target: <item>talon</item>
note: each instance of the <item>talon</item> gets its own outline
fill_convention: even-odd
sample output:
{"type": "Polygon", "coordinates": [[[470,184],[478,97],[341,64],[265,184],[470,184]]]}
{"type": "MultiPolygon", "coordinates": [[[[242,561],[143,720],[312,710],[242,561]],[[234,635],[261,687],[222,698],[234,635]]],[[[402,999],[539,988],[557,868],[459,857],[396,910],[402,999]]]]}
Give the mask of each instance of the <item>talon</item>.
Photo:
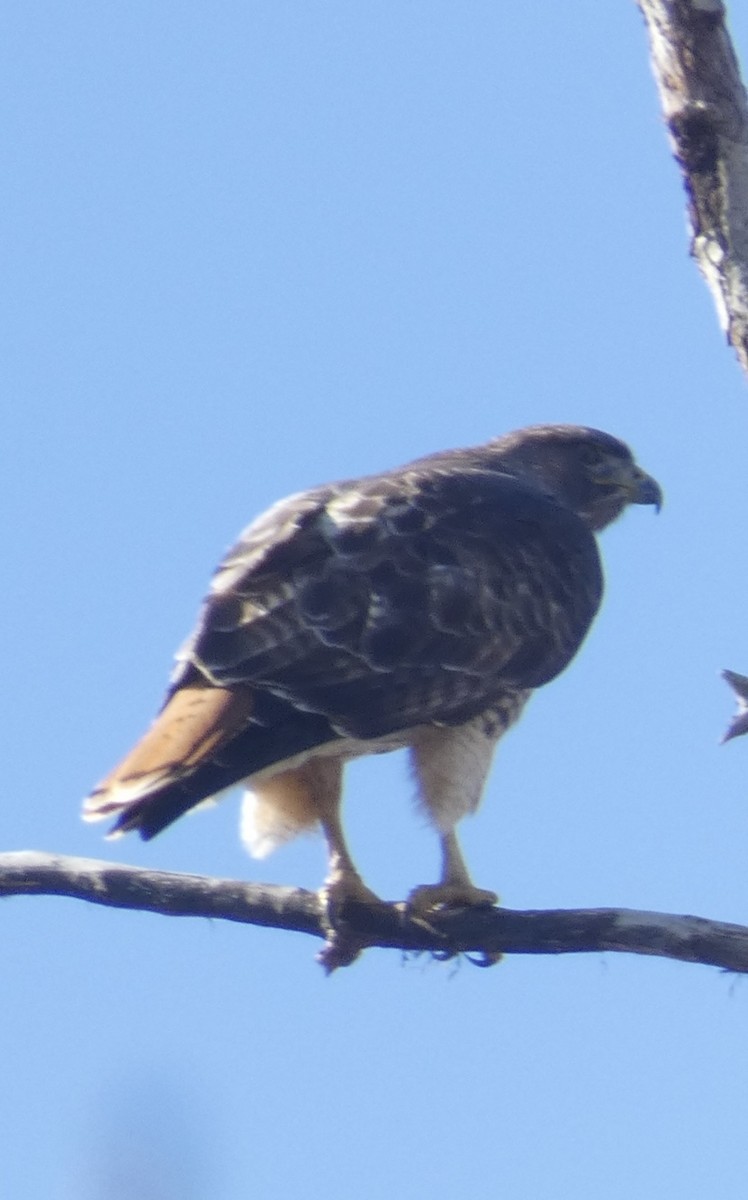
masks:
{"type": "Polygon", "coordinates": [[[325,945],[316,957],[328,975],[340,967],[351,965],[367,944],[348,931],[340,915],[349,902],[364,904],[380,904],[381,900],[363,881],[356,871],[333,873],[319,890],[318,895],[322,909],[322,921],[326,936],[325,945]]]}
{"type": "Polygon", "coordinates": [[[494,966],[501,962],[504,956],[502,952],[498,951],[482,951],[479,957],[473,957],[469,954],[464,955],[468,961],[473,965],[483,969],[494,966]]]}
{"type": "Polygon", "coordinates": [[[329,876],[319,891],[318,895],[324,911],[326,918],[333,926],[338,915],[347,903],[354,902],[365,904],[378,904],[382,901],[372,890],[368,888],[359,875],[355,872],[343,872],[329,876]]]}
{"type": "Polygon", "coordinates": [[[338,968],[351,965],[356,959],[365,947],[364,944],[346,935],[342,935],[336,931],[329,931],[327,938],[323,947],[316,956],[316,960],[323,968],[327,976],[338,968]]]}
{"type": "Polygon", "coordinates": [[[492,891],[478,888],[469,883],[442,883],[418,886],[410,892],[406,904],[409,914],[424,915],[439,909],[463,907],[494,907],[499,901],[498,895],[492,891]]]}

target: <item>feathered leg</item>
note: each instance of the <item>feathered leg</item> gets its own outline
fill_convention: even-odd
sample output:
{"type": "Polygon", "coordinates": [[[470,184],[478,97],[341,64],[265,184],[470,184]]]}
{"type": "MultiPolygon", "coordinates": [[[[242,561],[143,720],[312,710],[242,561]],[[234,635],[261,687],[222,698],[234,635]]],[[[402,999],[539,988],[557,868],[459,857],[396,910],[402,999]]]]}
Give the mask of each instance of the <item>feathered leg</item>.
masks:
{"type": "Polygon", "coordinates": [[[460,727],[425,729],[413,745],[411,752],[414,773],[418,782],[420,802],[439,831],[442,861],[440,880],[437,884],[417,886],[409,895],[408,907],[417,912],[425,912],[439,906],[491,906],[499,899],[494,892],[478,888],[473,884],[463,858],[454,828],[462,817],[475,811],[480,801],[498,738],[504,730],[480,717],[460,727]]]}
{"type": "Polygon", "coordinates": [[[347,930],[340,916],[345,904],[352,900],[367,904],[379,902],[379,897],[366,886],[354,863],[346,842],[341,817],[341,803],[343,763],[338,759],[321,759],[307,764],[307,768],[314,768],[314,789],[315,805],[328,849],[328,873],[319,894],[323,908],[326,943],[317,958],[328,973],[342,966],[351,965],[365,945],[347,930]]]}
{"type": "Polygon", "coordinates": [[[366,886],[354,863],[345,839],[341,814],[342,777],[343,765],[340,759],[327,758],[314,760],[307,764],[307,770],[314,775],[314,802],[328,850],[328,869],[326,878],[320,893],[328,911],[339,910],[346,901],[353,899],[364,903],[377,902],[379,898],[366,886]]]}

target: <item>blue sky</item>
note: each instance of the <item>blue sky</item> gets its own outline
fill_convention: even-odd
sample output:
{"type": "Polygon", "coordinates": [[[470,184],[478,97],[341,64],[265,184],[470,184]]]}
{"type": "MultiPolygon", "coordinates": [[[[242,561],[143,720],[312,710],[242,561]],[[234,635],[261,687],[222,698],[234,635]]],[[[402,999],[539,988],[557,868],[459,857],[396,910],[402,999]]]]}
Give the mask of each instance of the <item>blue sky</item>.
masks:
{"type": "MultiPolygon", "coordinates": [[[[591,423],[627,439],[668,494],[663,513],[634,510],[603,536],[609,595],[588,641],[569,671],[539,695],[501,749],[481,813],[464,828],[464,846],[477,883],[497,889],[510,907],[623,905],[748,922],[748,740],[717,746],[733,706],[718,669],[748,670],[743,521],[748,395],[688,252],[680,181],[666,145],[640,19],[634,4],[523,5],[265,0],[217,4],[28,3],[7,6],[0,20],[4,120],[0,353],[5,669],[3,847],[41,849],[194,872],[317,886],[324,870],[321,844],[304,839],[259,865],[245,858],[236,835],[238,797],[180,823],[153,843],[107,842],[78,819],[79,799],[148,724],[216,560],[249,518],[283,493],[544,420],[591,423]]],[[[255,1197],[553,1200],[739,1194],[744,1182],[748,996],[744,983],[706,968],[624,956],[509,958],[489,972],[374,952],[328,981],[312,960],[316,945],[297,935],[98,909],[62,899],[15,900],[5,903],[0,1173],[7,1196],[69,1200],[237,1200],[255,1197]]],[[[369,884],[392,899],[436,873],[436,842],[412,808],[405,764],[397,754],[350,768],[346,824],[369,884]]],[[[748,59],[748,17],[733,5],[735,43],[748,59]]]]}

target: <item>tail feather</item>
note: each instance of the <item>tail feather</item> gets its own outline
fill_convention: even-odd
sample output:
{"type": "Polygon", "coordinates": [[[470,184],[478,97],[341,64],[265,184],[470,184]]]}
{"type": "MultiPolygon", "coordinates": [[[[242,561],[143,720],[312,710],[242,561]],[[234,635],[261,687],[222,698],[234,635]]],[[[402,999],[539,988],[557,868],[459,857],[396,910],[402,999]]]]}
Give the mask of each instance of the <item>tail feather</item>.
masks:
{"type": "Polygon", "coordinates": [[[256,697],[248,687],[227,689],[202,686],[176,690],[145,736],[84,802],[83,819],[93,821],[112,816],[116,818],[108,836],[114,837],[135,830],[147,841],[190,809],[254,774],[337,739],[327,719],[319,714],[297,712],[289,705],[282,705],[270,725],[253,720],[256,697]]]}
{"type": "Polygon", "coordinates": [[[142,798],[189,775],[248,723],[254,705],[250,689],[228,689],[202,686],[181,688],[174,693],[146,733],[129,753],[95,789],[84,804],[84,819],[97,820],[128,808],[142,798]]]}

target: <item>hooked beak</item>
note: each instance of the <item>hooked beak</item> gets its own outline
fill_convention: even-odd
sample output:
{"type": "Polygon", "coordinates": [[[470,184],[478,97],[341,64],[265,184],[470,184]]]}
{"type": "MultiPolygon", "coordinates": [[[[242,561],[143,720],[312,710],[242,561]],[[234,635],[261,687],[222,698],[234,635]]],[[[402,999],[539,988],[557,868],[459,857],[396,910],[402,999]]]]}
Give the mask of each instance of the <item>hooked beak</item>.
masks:
{"type": "Polygon", "coordinates": [[[629,502],[633,504],[653,505],[658,513],[661,509],[664,499],[662,489],[655,479],[636,466],[634,466],[629,479],[626,482],[626,486],[629,502]]]}

